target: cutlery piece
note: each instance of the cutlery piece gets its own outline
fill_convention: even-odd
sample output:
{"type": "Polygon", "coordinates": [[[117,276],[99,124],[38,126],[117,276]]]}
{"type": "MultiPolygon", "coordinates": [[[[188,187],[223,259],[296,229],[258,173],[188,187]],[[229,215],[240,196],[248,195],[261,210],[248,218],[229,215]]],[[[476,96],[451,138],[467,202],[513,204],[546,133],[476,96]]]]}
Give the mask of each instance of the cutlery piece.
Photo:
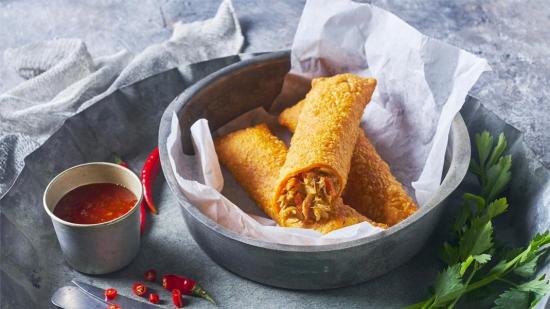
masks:
{"type": "Polygon", "coordinates": [[[106,309],[106,303],[93,298],[86,294],[81,290],[77,287],[73,286],[65,286],[58,289],[52,296],[51,301],[55,306],[66,309],[80,309],[84,308],[89,309],[106,309]]]}
{"type": "MultiPolygon", "coordinates": [[[[148,309],[160,308],[152,304],[132,299],[128,297],[119,294],[114,300],[108,302],[108,303],[117,304],[123,308],[148,309]]],[[[104,301],[104,289],[85,283],[75,280],[71,281],[84,293],[95,300],[100,300],[103,304],[105,309],[107,302],[104,301]]]]}

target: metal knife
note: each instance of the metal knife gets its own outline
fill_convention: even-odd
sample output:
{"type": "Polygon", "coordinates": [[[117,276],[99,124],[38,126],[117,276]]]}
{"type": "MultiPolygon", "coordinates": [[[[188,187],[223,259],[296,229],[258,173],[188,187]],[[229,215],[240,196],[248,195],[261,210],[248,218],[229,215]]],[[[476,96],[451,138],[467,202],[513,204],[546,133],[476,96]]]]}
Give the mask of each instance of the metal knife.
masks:
{"type": "Polygon", "coordinates": [[[95,299],[86,294],[77,287],[75,286],[65,286],[58,289],[52,296],[51,301],[55,306],[66,309],[79,309],[83,308],[90,309],[106,309],[107,307],[106,303],[95,299]]]}
{"type": "Polygon", "coordinates": [[[104,301],[104,290],[95,286],[75,280],[71,282],[77,286],[75,287],[70,286],[61,288],[52,296],[52,303],[57,306],[65,309],[96,308],[106,308],[108,304],[117,304],[122,308],[149,309],[160,308],[157,306],[129,298],[122,295],[118,295],[115,300],[107,302],[104,301]]]}

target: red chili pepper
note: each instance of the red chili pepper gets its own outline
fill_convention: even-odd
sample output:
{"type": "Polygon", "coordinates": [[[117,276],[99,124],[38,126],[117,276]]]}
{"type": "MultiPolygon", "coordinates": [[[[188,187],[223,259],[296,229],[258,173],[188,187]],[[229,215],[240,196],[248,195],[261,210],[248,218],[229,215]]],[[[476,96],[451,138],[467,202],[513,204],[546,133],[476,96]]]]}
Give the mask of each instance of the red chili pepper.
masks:
{"type": "Polygon", "coordinates": [[[177,289],[182,293],[199,297],[203,298],[215,304],[215,302],[209,294],[200,286],[193,280],[179,275],[168,274],[163,276],[162,281],[163,287],[168,290],[172,290],[177,289]]]}
{"type": "Polygon", "coordinates": [[[142,203],[140,205],[140,234],[143,235],[146,225],[146,208],[145,203],[143,200],[142,203]]]}
{"type": "Polygon", "coordinates": [[[144,274],[145,280],[152,282],[155,282],[156,280],[157,273],[156,272],[154,269],[149,269],[151,270],[147,270],[144,274]]]}
{"type": "Polygon", "coordinates": [[[173,289],[172,292],[172,298],[174,305],[178,308],[182,308],[183,306],[182,295],[180,290],[178,289],[173,289]]]}
{"type": "Polygon", "coordinates": [[[146,294],[147,290],[147,288],[143,283],[137,282],[132,287],[132,291],[138,296],[143,296],[146,294]]]}
{"type": "Polygon", "coordinates": [[[117,290],[113,288],[109,288],[104,291],[105,296],[105,300],[107,301],[115,299],[117,295],[117,290]]]}
{"type": "Polygon", "coordinates": [[[107,309],[121,309],[121,307],[119,305],[115,304],[108,304],[107,309]]]}
{"type": "Polygon", "coordinates": [[[150,302],[154,304],[158,304],[160,301],[158,294],[154,293],[150,293],[148,298],[150,302]]]}
{"type": "Polygon", "coordinates": [[[157,214],[157,211],[154,204],[152,196],[152,187],[154,180],[158,173],[160,169],[160,165],[159,150],[157,146],[149,155],[146,160],[144,164],[143,168],[141,172],[141,179],[144,190],[144,197],[147,204],[149,208],[152,213],[157,214]]]}
{"type": "MultiPolygon", "coordinates": [[[[140,205],[140,234],[143,235],[145,229],[146,223],[146,218],[145,201],[141,201],[143,202],[140,205]]],[[[131,170],[128,165],[121,157],[116,154],[114,154],[115,163],[126,168],[131,170]]]]}

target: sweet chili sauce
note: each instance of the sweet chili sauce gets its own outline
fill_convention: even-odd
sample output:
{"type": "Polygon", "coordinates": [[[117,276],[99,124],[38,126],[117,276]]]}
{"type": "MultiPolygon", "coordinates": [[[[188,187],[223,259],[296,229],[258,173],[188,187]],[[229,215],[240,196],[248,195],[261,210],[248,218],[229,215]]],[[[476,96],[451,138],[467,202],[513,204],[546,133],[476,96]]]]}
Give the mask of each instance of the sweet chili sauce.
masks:
{"type": "Polygon", "coordinates": [[[53,213],[61,219],[69,222],[81,224],[95,224],[110,221],[124,215],[134,206],[137,201],[136,196],[128,189],[120,185],[109,183],[95,183],[78,187],[72,190],[62,197],[54,209],[53,213]]]}

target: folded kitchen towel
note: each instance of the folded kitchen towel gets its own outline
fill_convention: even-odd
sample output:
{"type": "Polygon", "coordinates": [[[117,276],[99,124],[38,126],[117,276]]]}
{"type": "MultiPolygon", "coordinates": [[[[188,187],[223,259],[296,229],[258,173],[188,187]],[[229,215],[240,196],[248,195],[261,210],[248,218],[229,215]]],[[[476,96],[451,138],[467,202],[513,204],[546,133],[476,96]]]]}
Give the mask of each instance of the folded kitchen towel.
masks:
{"type": "Polygon", "coordinates": [[[245,41],[230,0],[224,0],[220,6],[216,14],[212,19],[184,24],[180,23],[174,24],[172,37],[166,41],[149,47],[137,55],[124,50],[106,57],[94,58],[90,55],[84,42],[78,39],[61,39],[27,45],[22,47],[6,50],[4,54],[5,63],[9,63],[26,81],[9,91],[0,95],[0,199],[9,190],[24,167],[24,159],[47,140],[63,124],[64,120],[85,109],[118,88],[177,66],[238,53],[245,41]]]}

